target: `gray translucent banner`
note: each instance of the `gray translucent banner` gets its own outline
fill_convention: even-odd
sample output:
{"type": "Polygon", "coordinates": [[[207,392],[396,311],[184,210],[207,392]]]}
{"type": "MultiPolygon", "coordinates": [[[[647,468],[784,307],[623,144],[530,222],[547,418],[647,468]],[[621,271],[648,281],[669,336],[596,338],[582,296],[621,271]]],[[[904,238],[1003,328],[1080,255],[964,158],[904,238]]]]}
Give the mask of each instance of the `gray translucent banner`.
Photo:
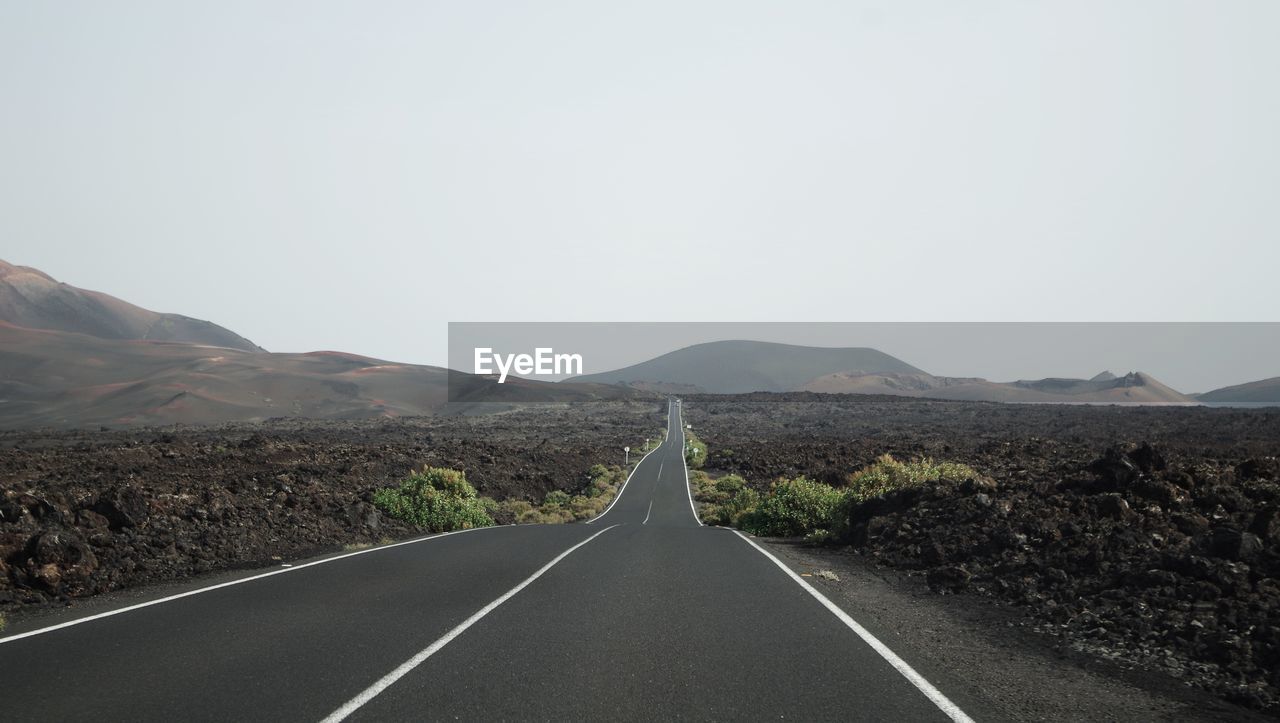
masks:
{"type": "Polygon", "coordinates": [[[564,401],[683,393],[818,392],[1037,403],[1105,403],[1182,404],[1241,401],[1269,393],[1255,385],[1246,390],[1216,391],[1280,376],[1280,323],[718,323],[450,322],[449,331],[450,401],[564,401]]]}

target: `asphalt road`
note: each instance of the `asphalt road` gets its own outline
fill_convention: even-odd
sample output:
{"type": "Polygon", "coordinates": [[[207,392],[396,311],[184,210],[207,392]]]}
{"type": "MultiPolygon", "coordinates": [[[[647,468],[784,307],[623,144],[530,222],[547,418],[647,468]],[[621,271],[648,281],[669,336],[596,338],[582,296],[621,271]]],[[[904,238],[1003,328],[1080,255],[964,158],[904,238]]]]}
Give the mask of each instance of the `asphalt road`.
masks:
{"type": "Polygon", "coordinates": [[[0,641],[0,718],[7,720],[216,720],[631,719],[966,720],[965,712],[880,642],[743,535],[699,524],[688,491],[679,408],[672,404],[667,441],[641,461],[611,508],[588,524],[490,528],[437,536],[288,570],[61,627],[16,633],[0,641]]]}

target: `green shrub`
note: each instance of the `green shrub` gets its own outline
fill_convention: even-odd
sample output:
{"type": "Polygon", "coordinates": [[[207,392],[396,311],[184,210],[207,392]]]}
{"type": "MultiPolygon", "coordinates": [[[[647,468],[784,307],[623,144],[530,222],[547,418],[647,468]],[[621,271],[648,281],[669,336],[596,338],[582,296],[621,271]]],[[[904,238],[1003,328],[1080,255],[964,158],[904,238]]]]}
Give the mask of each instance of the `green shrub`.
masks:
{"type": "Polygon", "coordinates": [[[570,501],[569,508],[573,515],[574,519],[581,520],[589,519],[599,514],[608,505],[608,499],[601,497],[591,497],[580,495],[576,495],[570,501]]]}
{"type": "Polygon", "coordinates": [[[628,476],[626,471],[618,466],[595,465],[591,469],[591,479],[588,485],[588,495],[590,499],[590,505],[575,509],[575,517],[580,520],[592,518],[602,513],[615,498],[628,476]]]}
{"type": "Polygon", "coordinates": [[[818,529],[829,529],[842,496],[840,492],[828,485],[801,477],[789,480],[780,480],[774,483],[768,493],[752,511],[742,515],[739,524],[747,531],[757,535],[776,536],[801,536],[818,529]]]}
{"type": "Polygon", "coordinates": [[[901,462],[886,454],[848,477],[848,486],[835,513],[830,538],[848,542],[853,531],[852,517],[856,509],[867,501],[894,491],[920,487],[930,483],[955,482],[980,478],[979,474],[967,465],[946,461],[935,461],[930,458],[901,462]]]}
{"type": "Polygon", "coordinates": [[[723,502],[728,499],[728,495],[723,495],[718,492],[715,481],[707,474],[700,470],[695,470],[689,476],[690,487],[695,501],[711,504],[723,502]]]}
{"type": "Polygon", "coordinates": [[[571,498],[566,492],[559,490],[552,490],[545,495],[543,507],[567,507],[571,498]]]}
{"type": "Polygon", "coordinates": [[[728,474],[716,480],[716,489],[720,492],[732,495],[744,488],[746,484],[746,480],[740,476],[735,474],[728,474]]]}
{"type": "Polygon", "coordinates": [[[526,500],[512,499],[500,503],[501,505],[512,518],[518,522],[521,516],[533,510],[532,504],[526,500]]]}
{"type": "Polygon", "coordinates": [[[614,488],[610,480],[606,475],[599,477],[593,477],[589,482],[584,491],[587,496],[594,497],[606,496],[611,495],[614,488]]]}
{"type": "Polygon", "coordinates": [[[412,474],[397,486],[376,491],[373,498],[376,506],[390,516],[433,532],[441,532],[493,525],[494,521],[486,510],[485,503],[478,499],[475,490],[466,480],[463,472],[451,469],[428,467],[412,474]]]}
{"type": "Polygon", "coordinates": [[[544,505],[536,510],[541,517],[537,520],[542,524],[561,524],[571,522],[575,519],[573,513],[570,509],[555,506],[544,505]]]}
{"type": "Polygon", "coordinates": [[[760,502],[760,495],[755,490],[748,487],[743,487],[722,503],[705,507],[702,516],[704,523],[722,526],[741,526],[743,517],[753,512],[760,502]]]}
{"type": "Polygon", "coordinates": [[[707,454],[707,448],[706,444],[690,431],[686,431],[685,436],[685,460],[688,467],[692,469],[697,469],[702,467],[705,462],[707,454]]]}
{"type": "Polygon", "coordinates": [[[519,524],[559,524],[594,518],[605,510],[616,495],[619,488],[626,478],[626,472],[619,467],[598,464],[590,467],[588,480],[579,494],[571,495],[563,490],[553,490],[547,493],[542,504],[536,507],[526,500],[508,500],[500,503],[498,513],[493,515],[497,519],[509,520],[519,524]]]}
{"type": "Polygon", "coordinates": [[[557,514],[553,520],[546,515],[539,509],[530,507],[529,509],[523,511],[516,516],[516,520],[517,524],[545,524],[558,523],[562,521],[557,514]]]}
{"type": "Polygon", "coordinates": [[[759,502],[759,494],[746,486],[746,482],[742,477],[732,474],[714,480],[702,470],[696,470],[690,474],[690,482],[695,501],[700,502],[699,515],[704,523],[724,526],[735,525],[743,514],[754,508],[759,502]]]}
{"type": "Polygon", "coordinates": [[[848,481],[847,494],[852,502],[858,503],[895,490],[921,486],[927,482],[948,481],[956,482],[979,477],[978,473],[967,465],[945,461],[938,462],[928,458],[905,462],[899,461],[885,453],[873,463],[850,475],[848,481]]]}

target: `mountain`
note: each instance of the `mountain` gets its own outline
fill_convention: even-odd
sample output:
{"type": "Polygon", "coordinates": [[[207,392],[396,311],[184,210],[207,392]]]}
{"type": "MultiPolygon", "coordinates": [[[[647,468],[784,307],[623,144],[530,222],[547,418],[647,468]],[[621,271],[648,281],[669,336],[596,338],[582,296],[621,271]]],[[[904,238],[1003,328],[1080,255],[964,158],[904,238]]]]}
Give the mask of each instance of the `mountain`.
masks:
{"type": "Polygon", "coordinates": [[[1197,396],[1197,401],[1210,402],[1280,402],[1280,377],[1266,379],[1217,389],[1197,396]]]}
{"type": "Polygon", "coordinates": [[[222,326],[184,316],[152,312],[103,293],[79,289],[57,281],[39,270],[0,262],[0,427],[196,424],[259,420],[284,416],[337,419],[493,411],[533,401],[576,401],[646,396],[643,391],[598,385],[566,385],[509,378],[506,383],[435,367],[390,362],[341,352],[272,354],[222,326]]]}
{"type": "Polygon", "coordinates": [[[875,349],[859,347],[841,348],[810,347],[754,341],[721,341],[687,347],[623,369],[576,377],[569,381],[614,384],[663,393],[732,393],[804,391],[849,394],[879,394],[959,400],[1042,403],[1192,403],[1196,401],[1138,371],[1119,377],[1105,371],[1089,380],[1052,378],[1001,383],[983,379],[934,376],[875,349]]]}
{"type": "Polygon", "coordinates": [[[791,391],[819,376],[841,372],[884,373],[924,373],[918,369],[885,353],[869,348],[835,348],[813,347],[754,341],[717,341],[690,346],[632,366],[608,372],[580,376],[566,381],[626,385],[641,389],[698,391],[727,394],[757,391],[791,391]]]}
{"type": "Polygon", "coordinates": [[[0,427],[195,424],[261,420],[272,417],[344,419],[439,414],[451,398],[459,403],[446,408],[453,413],[498,409],[490,403],[516,404],[537,401],[577,401],[639,397],[639,392],[598,385],[567,385],[508,378],[507,384],[438,367],[394,363],[341,352],[268,353],[175,342],[105,339],[80,333],[28,329],[0,322],[0,427]]]}
{"type": "Polygon", "coordinates": [[[927,374],[875,374],[841,373],[819,377],[799,387],[804,391],[835,393],[879,394],[959,400],[1034,403],[1196,403],[1194,399],[1182,394],[1144,373],[1132,372],[1121,377],[1103,378],[1102,374],[1090,380],[1052,378],[1001,383],[978,378],[937,377],[927,374]]]}
{"type": "Polygon", "coordinates": [[[216,324],[180,315],[153,312],[100,292],[85,290],[60,282],[34,268],[12,265],[0,259],[0,321],[21,327],[79,333],[106,339],[131,339],[182,342],[256,352],[264,351],[248,340],[216,324]]]}

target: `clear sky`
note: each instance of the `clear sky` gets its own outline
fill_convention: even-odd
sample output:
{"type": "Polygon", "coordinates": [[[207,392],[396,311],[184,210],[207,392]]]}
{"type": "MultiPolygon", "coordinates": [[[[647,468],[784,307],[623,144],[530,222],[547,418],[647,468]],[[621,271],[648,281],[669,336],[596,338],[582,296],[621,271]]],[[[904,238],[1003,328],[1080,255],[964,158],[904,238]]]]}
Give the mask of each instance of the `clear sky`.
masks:
{"type": "Polygon", "coordinates": [[[338,349],[402,361],[444,364],[447,321],[561,320],[892,321],[914,320],[1135,321],[1278,320],[1280,254],[1280,4],[1272,0],[992,2],[898,0],[879,2],[293,2],[0,2],[0,258],[155,309],[211,319],[274,351],[338,349]]]}

